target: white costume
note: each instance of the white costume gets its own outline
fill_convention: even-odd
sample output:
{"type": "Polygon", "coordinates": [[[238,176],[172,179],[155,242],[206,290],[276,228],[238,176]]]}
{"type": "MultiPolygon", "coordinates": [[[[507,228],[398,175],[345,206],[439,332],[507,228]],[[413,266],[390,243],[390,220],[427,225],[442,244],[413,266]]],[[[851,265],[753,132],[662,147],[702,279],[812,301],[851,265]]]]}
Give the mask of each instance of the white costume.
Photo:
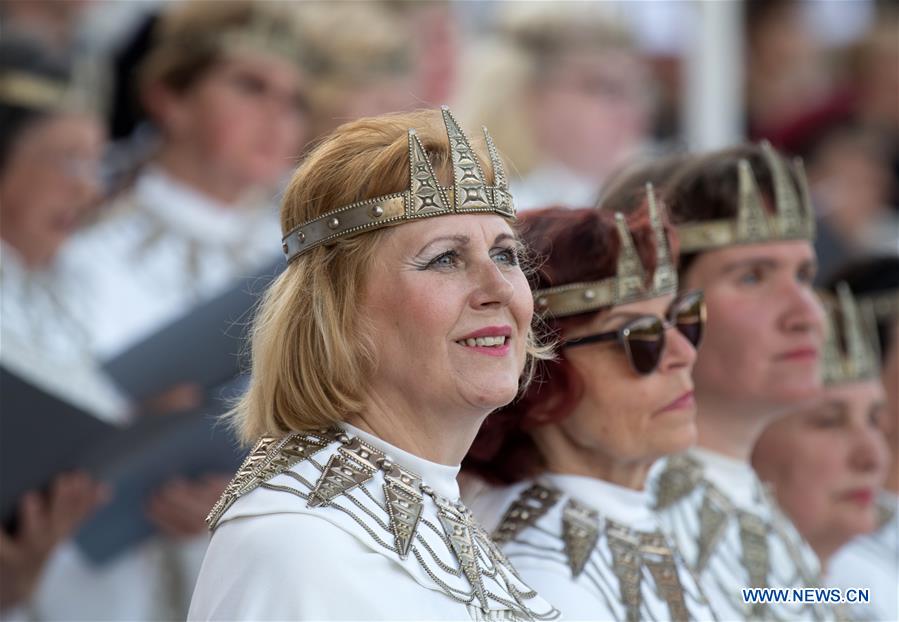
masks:
{"type": "Polygon", "coordinates": [[[689,565],[699,577],[701,585],[717,615],[723,620],[759,619],[772,620],[828,620],[834,618],[834,611],[824,604],[785,603],[751,604],[743,602],[742,588],[803,588],[819,586],[820,569],[815,554],[780,510],[749,464],[705,449],[695,448],[686,453],[669,458],[654,480],[656,512],[663,527],[672,537],[689,565]]]}
{"type": "Polygon", "coordinates": [[[878,501],[881,512],[880,527],[875,533],[855,538],[834,555],[829,564],[828,575],[828,584],[842,589],[844,593],[848,589],[869,589],[870,603],[847,604],[850,618],[861,621],[887,621],[899,620],[899,498],[895,494],[883,491],[878,501]]]}
{"type": "Polygon", "coordinates": [[[647,493],[626,488],[598,479],[574,475],[544,474],[537,480],[497,489],[472,487],[466,497],[474,513],[492,532],[495,540],[522,577],[544,597],[557,604],[566,620],[712,620],[716,619],[691,572],[660,530],[658,522],[651,510],[647,493]]]}
{"type": "Polygon", "coordinates": [[[525,586],[459,500],[458,467],[431,463],[350,426],[342,430],[292,434],[260,441],[210,515],[210,525],[214,532],[190,608],[189,620],[460,620],[555,619],[559,612],[525,586]]]}
{"type": "Polygon", "coordinates": [[[85,271],[85,292],[81,293],[91,302],[93,321],[90,326],[90,337],[99,356],[105,359],[118,353],[161,328],[197,304],[227,290],[238,278],[250,276],[278,259],[278,241],[281,235],[275,206],[224,205],[180,182],[161,169],[151,167],[139,176],[132,190],[113,205],[108,216],[75,238],[67,258],[85,271]]]}

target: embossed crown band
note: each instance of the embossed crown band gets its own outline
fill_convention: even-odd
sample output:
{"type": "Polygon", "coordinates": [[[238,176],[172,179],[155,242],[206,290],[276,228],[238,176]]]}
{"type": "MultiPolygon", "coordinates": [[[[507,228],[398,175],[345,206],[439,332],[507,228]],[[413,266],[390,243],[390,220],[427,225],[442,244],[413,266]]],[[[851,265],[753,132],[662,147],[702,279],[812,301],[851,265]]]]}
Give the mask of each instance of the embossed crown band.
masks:
{"type": "Polygon", "coordinates": [[[815,236],[815,216],[801,159],[794,160],[794,171],[798,184],[798,189],[788,175],[787,164],[767,141],[762,141],[760,146],[773,180],[775,214],[771,215],[765,210],[763,198],[748,161],[742,158],[738,164],[739,195],[737,218],[687,223],[678,226],[677,231],[681,253],[692,252],[740,244],[799,239],[813,240],[815,236]]]}
{"type": "Polygon", "coordinates": [[[825,384],[832,385],[878,377],[880,373],[879,355],[874,313],[872,306],[868,304],[859,307],[847,283],[841,282],[837,285],[836,297],[827,294],[821,295],[827,311],[828,330],[823,353],[823,376],[825,384]]]}
{"type": "Polygon", "coordinates": [[[319,217],[303,223],[286,234],[282,240],[282,248],[288,262],[320,245],[334,241],[338,238],[418,219],[444,215],[471,213],[495,213],[510,219],[515,219],[515,211],[502,163],[495,145],[485,127],[483,131],[494,176],[494,185],[488,185],[483,170],[468,140],[447,107],[443,106],[442,112],[450,147],[453,171],[453,185],[449,189],[439,185],[426,151],[413,128],[408,131],[410,174],[410,187],[404,191],[360,201],[331,211],[319,217]]]}
{"type": "Polygon", "coordinates": [[[546,316],[565,317],[637,300],[649,299],[676,292],[678,287],[677,273],[673,264],[662,215],[663,208],[656,200],[652,184],[647,183],[646,190],[649,215],[656,251],[656,268],[651,282],[647,285],[646,272],[638,253],[624,216],[620,212],[615,214],[616,224],[621,242],[618,259],[616,276],[597,281],[562,284],[534,292],[536,310],[546,316]]]}

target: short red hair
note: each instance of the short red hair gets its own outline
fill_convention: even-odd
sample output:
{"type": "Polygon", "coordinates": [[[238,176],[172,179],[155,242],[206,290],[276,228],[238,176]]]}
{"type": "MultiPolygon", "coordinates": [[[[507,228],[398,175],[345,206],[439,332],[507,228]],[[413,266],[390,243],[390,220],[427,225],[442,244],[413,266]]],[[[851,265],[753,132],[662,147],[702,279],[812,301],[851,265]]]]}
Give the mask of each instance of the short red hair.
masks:
{"type": "MultiPolygon", "coordinates": [[[[554,359],[540,362],[534,381],[517,401],[491,414],[480,430],[464,463],[464,467],[493,482],[510,483],[535,476],[543,470],[544,462],[529,432],[533,428],[561,421],[571,413],[583,394],[583,381],[566,359],[563,351],[558,351],[554,359]]],[[[524,213],[519,221],[521,235],[534,257],[537,267],[531,279],[532,288],[536,290],[569,283],[600,280],[616,275],[620,242],[613,214],[595,209],[571,209],[560,207],[551,207],[524,213]]],[[[646,203],[629,215],[628,222],[638,253],[650,277],[655,270],[656,258],[654,237],[649,221],[646,203]]],[[[544,324],[545,337],[554,338],[576,326],[590,321],[601,309],[560,319],[548,319],[544,324]]],[[[678,252],[671,228],[666,221],[666,230],[673,256],[678,252]]]]}

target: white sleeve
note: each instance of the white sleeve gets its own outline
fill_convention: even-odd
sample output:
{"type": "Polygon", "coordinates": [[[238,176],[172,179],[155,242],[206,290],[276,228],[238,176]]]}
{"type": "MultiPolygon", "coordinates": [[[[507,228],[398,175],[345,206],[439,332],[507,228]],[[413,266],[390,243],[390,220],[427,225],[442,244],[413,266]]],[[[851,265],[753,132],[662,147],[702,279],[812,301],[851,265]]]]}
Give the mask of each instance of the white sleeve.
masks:
{"type": "Polygon", "coordinates": [[[353,536],[323,519],[310,515],[284,513],[233,519],[220,525],[210,543],[192,599],[188,620],[355,620],[444,618],[434,607],[434,603],[449,600],[416,583],[398,564],[366,547],[353,536]]]}

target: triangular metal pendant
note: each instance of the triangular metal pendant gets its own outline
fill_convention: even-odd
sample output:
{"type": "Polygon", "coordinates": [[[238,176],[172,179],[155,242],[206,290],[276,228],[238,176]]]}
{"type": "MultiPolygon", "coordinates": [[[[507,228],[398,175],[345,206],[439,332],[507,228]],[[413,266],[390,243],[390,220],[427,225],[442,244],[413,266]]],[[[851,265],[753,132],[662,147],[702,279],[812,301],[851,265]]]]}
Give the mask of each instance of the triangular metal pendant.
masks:
{"type": "Polygon", "coordinates": [[[617,300],[622,302],[645,292],[645,271],[624,216],[620,213],[615,213],[615,219],[620,241],[620,247],[617,265],[617,300]]]}
{"type": "Polygon", "coordinates": [[[598,540],[599,534],[599,517],[596,511],[570,498],[563,510],[562,525],[564,547],[573,578],[579,576],[583,570],[598,540]]]}
{"type": "Polygon", "coordinates": [[[640,590],[642,562],[639,536],[623,525],[620,525],[611,521],[607,521],[605,533],[613,559],[613,570],[618,579],[620,598],[626,609],[625,619],[629,622],[638,622],[640,618],[639,612],[642,600],[642,595],[640,590]]]}
{"type": "Polygon", "coordinates": [[[522,492],[519,496],[508,508],[501,519],[499,525],[494,532],[493,539],[497,544],[502,545],[512,540],[526,528],[535,524],[559,499],[562,494],[558,491],[539,484],[534,484],[522,492]]]}
{"type": "Polygon", "coordinates": [[[438,517],[445,532],[449,539],[452,548],[460,564],[462,571],[473,588],[482,607],[487,607],[487,599],[481,579],[477,561],[477,550],[471,530],[464,518],[443,502],[438,502],[438,517]]]}
{"type": "Polygon", "coordinates": [[[686,456],[680,455],[668,459],[664,470],[655,482],[655,502],[654,506],[656,510],[664,510],[685,497],[695,490],[701,479],[702,469],[696,462],[686,456]]]}
{"type": "Polygon", "coordinates": [[[641,534],[641,542],[642,562],[649,570],[655,583],[657,593],[665,600],[668,610],[668,618],[672,620],[689,620],[691,616],[686,606],[683,587],[681,583],[673,552],[663,533],[651,533],[641,534]]]}
{"type": "Polygon", "coordinates": [[[370,480],[378,469],[377,462],[385,457],[382,453],[356,438],[352,438],[347,445],[339,448],[331,457],[309,496],[307,503],[308,507],[316,507],[329,504],[332,499],[370,480]]]}
{"type": "Polygon", "coordinates": [[[423,509],[422,496],[420,492],[421,481],[419,476],[396,465],[392,465],[385,477],[384,491],[391,530],[393,534],[397,550],[401,558],[406,557],[413,541],[423,509]]]}
{"type": "Polygon", "coordinates": [[[454,210],[491,209],[485,179],[478,160],[470,146],[467,139],[448,108],[444,106],[442,110],[450,146],[454,175],[454,210]]]}
{"type": "Polygon", "coordinates": [[[695,567],[696,571],[701,573],[705,568],[724,533],[730,513],[733,511],[733,507],[726,497],[711,485],[705,492],[699,512],[699,532],[697,558],[695,567]]]}
{"type": "Polygon", "coordinates": [[[764,241],[771,238],[771,234],[768,215],[764,207],[763,199],[752,171],[750,163],[746,160],[740,160],[738,164],[739,201],[736,228],[737,242],[751,242],[764,241]]]}
{"type": "Polygon", "coordinates": [[[742,560],[749,576],[749,587],[761,588],[768,587],[769,561],[768,538],[768,530],[761,518],[750,513],[741,511],[738,515],[739,529],[742,552],[742,560]]]}

